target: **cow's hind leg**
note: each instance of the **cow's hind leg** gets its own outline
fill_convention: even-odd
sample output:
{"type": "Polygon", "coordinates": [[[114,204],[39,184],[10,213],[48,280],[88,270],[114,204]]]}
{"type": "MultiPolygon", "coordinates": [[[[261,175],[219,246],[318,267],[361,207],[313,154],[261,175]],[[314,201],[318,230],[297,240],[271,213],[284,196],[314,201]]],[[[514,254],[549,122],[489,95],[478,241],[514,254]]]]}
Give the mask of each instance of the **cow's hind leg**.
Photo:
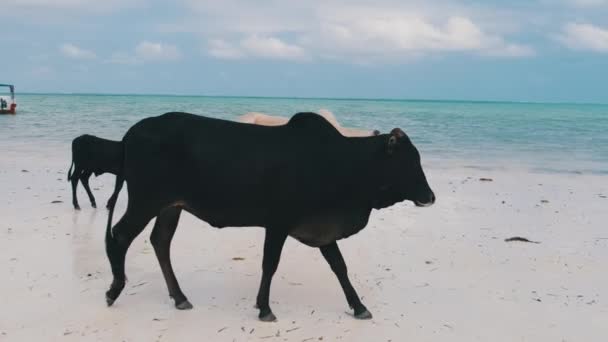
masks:
{"type": "Polygon", "coordinates": [[[111,265],[113,276],[113,281],[110,288],[106,293],[106,301],[109,306],[113,304],[120,294],[124,287],[126,282],[125,267],[125,259],[128,248],[132,242],[141,232],[154,215],[150,215],[149,212],[128,207],[126,213],[112,229],[113,234],[106,236],[106,252],[111,265]]]}
{"type": "Polygon", "coordinates": [[[267,228],[265,237],[263,263],[263,270],[260,287],[257,295],[256,306],[259,310],[259,320],[267,322],[275,321],[277,317],[273,314],[269,304],[269,294],[272,278],[277,269],[280,259],[282,249],[287,236],[285,233],[277,232],[267,228]]]}
{"type": "Polygon", "coordinates": [[[349,279],[347,273],[347,267],[336,242],[334,242],[328,245],[320,247],[320,249],[324,257],[337,277],[342,287],[348,303],[350,307],[354,309],[354,316],[359,319],[371,319],[372,315],[362,303],[358,296],[349,279]]]}
{"type": "Polygon", "coordinates": [[[90,188],[89,183],[89,178],[91,177],[92,173],[93,172],[87,171],[83,172],[80,178],[81,183],[82,181],[83,186],[85,189],[90,200],[91,204],[93,208],[96,208],[96,201],[90,188]]]}
{"type": "Polygon", "coordinates": [[[170,297],[174,299],[176,308],[182,310],[192,309],[192,305],[183,293],[179,285],[173,270],[170,258],[170,252],[171,242],[177,227],[182,208],[170,207],[162,210],[156,220],[151,236],[150,240],[153,246],[167,285],[170,297]]]}
{"type": "Polygon", "coordinates": [[[70,179],[72,188],[73,204],[73,205],[76,210],[80,210],[80,208],[77,197],[77,186],[80,179],[80,176],[82,172],[82,169],[80,169],[77,164],[74,171],[70,179]]]}
{"type": "Polygon", "coordinates": [[[122,188],[124,181],[124,177],[120,174],[116,176],[115,187],[113,193],[109,199],[106,205],[106,208],[109,209],[112,207],[114,207],[117,200],[117,198],[122,188]]]}

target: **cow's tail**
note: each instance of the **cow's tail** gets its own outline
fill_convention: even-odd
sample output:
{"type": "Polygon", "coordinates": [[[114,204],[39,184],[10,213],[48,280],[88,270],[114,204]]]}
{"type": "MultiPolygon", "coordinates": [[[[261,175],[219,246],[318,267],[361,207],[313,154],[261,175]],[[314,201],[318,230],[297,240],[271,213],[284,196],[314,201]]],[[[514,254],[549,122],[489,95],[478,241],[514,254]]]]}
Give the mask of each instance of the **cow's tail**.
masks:
{"type": "Polygon", "coordinates": [[[67,174],[67,181],[71,181],[72,175],[72,169],[74,164],[73,159],[70,165],[70,167],[67,174]]]}
{"type": "Polygon", "coordinates": [[[78,144],[77,141],[81,140],[81,137],[78,137],[73,140],[72,139],[71,148],[71,154],[72,158],[69,170],[68,171],[67,178],[68,182],[71,181],[72,177],[74,176],[72,173],[72,169],[75,163],[74,160],[74,158],[76,154],[75,152],[78,144]]]}
{"type": "Polygon", "coordinates": [[[124,159],[125,151],[123,142],[121,142],[121,164],[118,172],[116,176],[116,181],[113,193],[112,193],[108,207],[109,212],[105,238],[106,240],[106,245],[113,240],[112,227],[113,214],[118,197],[119,194],[125,181],[124,172],[124,159]]]}

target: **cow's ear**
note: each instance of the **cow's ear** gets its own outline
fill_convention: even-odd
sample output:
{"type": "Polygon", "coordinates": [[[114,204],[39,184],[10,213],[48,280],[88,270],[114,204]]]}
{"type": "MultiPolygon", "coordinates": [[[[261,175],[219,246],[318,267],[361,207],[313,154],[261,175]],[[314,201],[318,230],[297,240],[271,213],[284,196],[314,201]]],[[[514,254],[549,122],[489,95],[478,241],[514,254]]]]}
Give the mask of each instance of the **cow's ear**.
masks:
{"type": "Polygon", "coordinates": [[[387,149],[388,153],[391,154],[393,153],[398,143],[400,138],[401,138],[407,135],[399,128],[393,128],[395,129],[391,130],[390,136],[388,140],[387,149]]]}
{"type": "Polygon", "coordinates": [[[396,136],[392,135],[391,135],[388,140],[387,149],[388,154],[392,154],[394,151],[397,144],[397,140],[396,136]]]}

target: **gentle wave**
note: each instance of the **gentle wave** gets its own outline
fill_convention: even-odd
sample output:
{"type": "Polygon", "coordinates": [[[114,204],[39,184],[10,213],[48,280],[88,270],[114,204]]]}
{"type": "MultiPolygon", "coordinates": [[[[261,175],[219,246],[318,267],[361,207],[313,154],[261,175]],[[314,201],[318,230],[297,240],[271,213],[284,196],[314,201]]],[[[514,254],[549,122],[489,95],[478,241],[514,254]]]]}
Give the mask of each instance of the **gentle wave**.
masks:
{"type": "Polygon", "coordinates": [[[531,168],[551,170],[589,170],[602,173],[608,170],[608,105],[576,104],[547,104],[490,102],[370,100],[226,97],[138,95],[20,95],[18,99],[18,114],[14,116],[0,116],[0,144],[5,147],[44,146],[66,147],[75,136],[86,133],[119,140],[130,126],[141,119],[171,111],[183,111],[231,120],[251,110],[285,116],[304,111],[316,111],[324,107],[333,112],[342,125],[386,131],[398,126],[409,134],[424,156],[436,161],[462,161],[462,165],[484,165],[507,166],[511,164],[525,165],[531,168]]]}

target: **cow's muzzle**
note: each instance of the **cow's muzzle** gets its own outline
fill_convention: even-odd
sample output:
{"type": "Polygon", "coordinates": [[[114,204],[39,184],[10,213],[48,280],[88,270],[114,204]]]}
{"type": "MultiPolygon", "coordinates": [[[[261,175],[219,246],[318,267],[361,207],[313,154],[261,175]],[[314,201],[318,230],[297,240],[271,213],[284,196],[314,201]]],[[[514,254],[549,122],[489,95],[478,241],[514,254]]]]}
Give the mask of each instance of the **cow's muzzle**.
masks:
{"type": "Polygon", "coordinates": [[[427,198],[423,200],[415,200],[414,203],[417,207],[428,207],[434,204],[436,199],[436,198],[433,192],[431,191],[427,198]]]}

